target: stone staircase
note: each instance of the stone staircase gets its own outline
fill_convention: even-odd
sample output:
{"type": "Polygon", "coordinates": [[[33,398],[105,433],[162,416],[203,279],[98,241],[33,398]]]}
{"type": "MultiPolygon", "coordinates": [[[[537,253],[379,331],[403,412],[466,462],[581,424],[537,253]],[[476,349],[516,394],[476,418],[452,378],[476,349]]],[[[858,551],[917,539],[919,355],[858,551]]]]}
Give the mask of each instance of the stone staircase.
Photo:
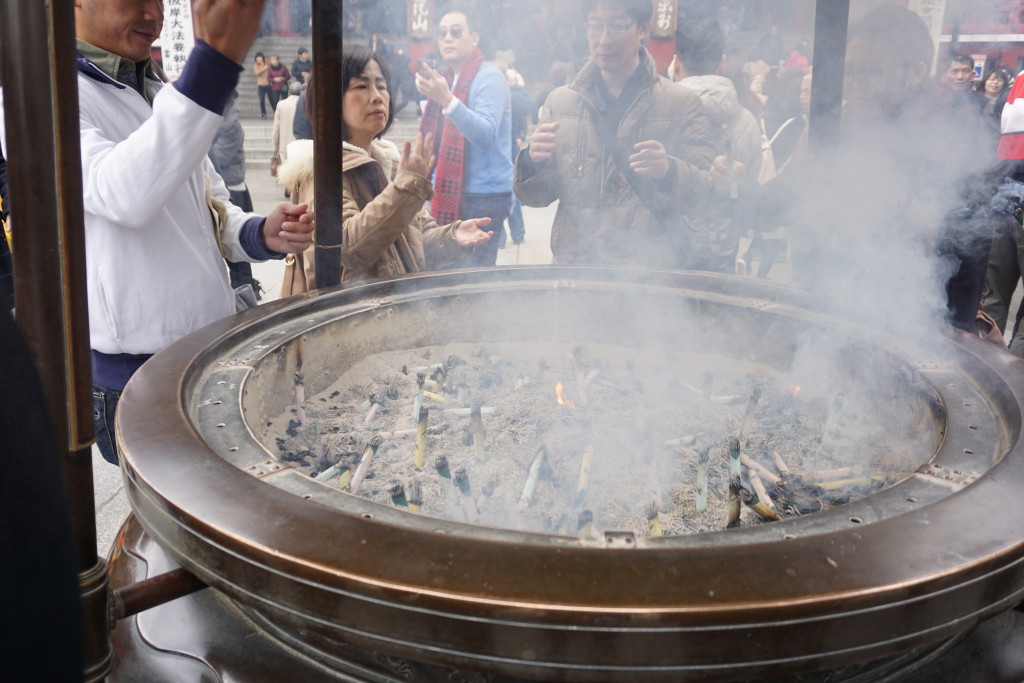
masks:
{"type": "MultiPolygon", "coordinates": [[[[245,67],[241,75],[237,89],[239,97],[239,106],[242,119],[254,119],[259,120],[260,116],[258,93],[255,74],[252,69],[254,57],[257,52],[263,52],[269,61],[271,54],[277,54],[281,62],[291,70],[292,62],[297,58],[297,48],[302,47],[308,48],[312,58],[312,38],[308,36],[270,36],[257,39],[246,58],[245,67]]],[[[267,121],[271,120],[272,113],[268,104],[267,121]]]]}

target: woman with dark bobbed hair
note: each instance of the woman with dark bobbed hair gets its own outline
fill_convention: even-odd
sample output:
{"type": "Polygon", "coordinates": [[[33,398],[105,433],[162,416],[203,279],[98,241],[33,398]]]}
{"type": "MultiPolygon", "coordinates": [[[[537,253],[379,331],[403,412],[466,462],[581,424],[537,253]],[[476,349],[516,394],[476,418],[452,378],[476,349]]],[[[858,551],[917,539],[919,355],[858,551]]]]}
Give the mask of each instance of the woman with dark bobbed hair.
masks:
{"type": "MultiPolygon", "coordinates": [[[[394,105],[389,93],[387,65],[374,53],[364,46],[344,46],[342,60],[342,171],[342,282],[393,276],[456,266],[470,254],[475,246],[487,241],[493,233],[480,230],[491,222],[488,218],[458,221],[439,227],[423,206],[433,195],[430,176],[434,161],[432,135],[405,142],[401,150],[382,137],[391,127],[395,116],[394,105]]],[[[313,204],[313,162],[311,141],[297,141],[288,147],[288,160],[279,169],[279,181],[292,192],[293,199],[313,204]]],[[[312,274],[312,250],[305,253],[307,281],[312,274]]]]}

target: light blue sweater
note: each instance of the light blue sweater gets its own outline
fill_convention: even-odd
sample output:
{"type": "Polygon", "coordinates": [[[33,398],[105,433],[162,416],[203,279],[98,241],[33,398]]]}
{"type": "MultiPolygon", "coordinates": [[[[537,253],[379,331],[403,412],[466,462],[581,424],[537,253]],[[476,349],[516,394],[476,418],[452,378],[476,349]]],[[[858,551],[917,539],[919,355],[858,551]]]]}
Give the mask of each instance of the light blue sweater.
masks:
{"type": "Polygon", "coordinates": [[[467,106],[459,101],[448,116],[466,139],[465,152],[463,194],[477,194],[482,195],[511,193],[513,184],[513,163],[509,141],[511,137],[511,101],[510,90],[505,76],[495,66],[485,61],[479,69],[470,89],[467,106]]]}

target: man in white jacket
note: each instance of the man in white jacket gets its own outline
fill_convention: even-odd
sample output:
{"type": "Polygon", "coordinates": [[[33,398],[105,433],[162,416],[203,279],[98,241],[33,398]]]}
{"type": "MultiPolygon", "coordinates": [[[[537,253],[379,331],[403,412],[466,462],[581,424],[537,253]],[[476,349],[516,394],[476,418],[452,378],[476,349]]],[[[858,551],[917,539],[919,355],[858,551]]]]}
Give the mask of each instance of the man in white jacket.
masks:
{"type": "Polygon", "coordinates": [[[206,156],[260,23],[263,0],[206,0],[195,5],[197,43],[179,79],[170,86],[159,81],[150,62],[151,45],[160,34],[163,21],[163,0],[75,0],[81,153],[83,177],[89,309],[97,441],[105,460],[118,463],[113,427],[115,406],[127,381],[146,359],[180,338],[234,312],[234,299],[223,261],[258,261],[303,251],[310,243],[314,220],[305,205],[280,204],[266,218],[247,213],[230,204],[228,191],[206,156]],[[227,204],[221,231],[215,229],[209,194],[227,204]]]}

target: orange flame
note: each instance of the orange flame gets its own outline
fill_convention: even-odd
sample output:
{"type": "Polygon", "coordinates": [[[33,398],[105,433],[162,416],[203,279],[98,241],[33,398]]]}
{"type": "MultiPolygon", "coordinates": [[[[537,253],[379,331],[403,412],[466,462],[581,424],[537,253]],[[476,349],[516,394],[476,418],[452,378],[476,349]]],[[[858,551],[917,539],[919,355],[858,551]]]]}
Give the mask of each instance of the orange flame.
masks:
{"type": "Polygon", "coordinates": [[[570,400],[565,398],[563,391],[563,385],[561,381],[556,383],[555,388],[556,397],[558,405],[564,408],[568,408],[575,412],[576,408],[575,404],[570,400]]]}
{"type": "Polygon", "coordinates": [[[801,391],[801,387],[799,386],[793,385],[795,386],[791,386],[791,392],[792,398],[796,399],[801,391]]]}

